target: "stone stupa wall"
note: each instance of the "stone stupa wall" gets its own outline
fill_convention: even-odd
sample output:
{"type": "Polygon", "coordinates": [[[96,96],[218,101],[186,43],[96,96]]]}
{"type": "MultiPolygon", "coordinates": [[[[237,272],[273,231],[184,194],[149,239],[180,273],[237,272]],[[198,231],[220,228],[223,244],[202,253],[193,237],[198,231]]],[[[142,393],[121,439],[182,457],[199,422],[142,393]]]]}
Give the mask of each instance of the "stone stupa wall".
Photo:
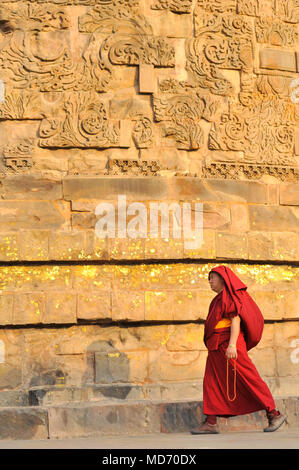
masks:
{"type": "Polygon", "coordinates": [[[210,290],[207,275],[212,266],[227,264],[241,278],[265,315],[265,331],[260,345],[249,353],[275,397],[299,397],[299,123],[299,5],[297,0],[9,0],[1,0],[0,18],[0,406],[47,405],[64,402],[118,399],[128,400],[200,400],[207,352],[203,342],[203,324],[215,293],[210,290]],[[144,203],[149,221],[150,202],[203,204],[203,246],[187,250],[183,238],[163,237],[99,239],[94,230],[99,217],[94,213],[98,203],[109,202],[117,208],[119,195],[126,195],[127,203],[144,203]]]}

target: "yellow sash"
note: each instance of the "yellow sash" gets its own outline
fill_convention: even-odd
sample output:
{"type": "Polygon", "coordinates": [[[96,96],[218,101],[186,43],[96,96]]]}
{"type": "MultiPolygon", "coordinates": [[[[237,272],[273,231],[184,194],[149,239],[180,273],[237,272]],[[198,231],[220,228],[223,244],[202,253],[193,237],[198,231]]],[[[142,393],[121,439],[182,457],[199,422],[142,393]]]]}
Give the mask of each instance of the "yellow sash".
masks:
{"type": "Polygon", "coordinates": [[[229,327],[231,324],[231,320],[228,318],[224,318],[222,319],[216,324],[215,329],[229,327]]]}

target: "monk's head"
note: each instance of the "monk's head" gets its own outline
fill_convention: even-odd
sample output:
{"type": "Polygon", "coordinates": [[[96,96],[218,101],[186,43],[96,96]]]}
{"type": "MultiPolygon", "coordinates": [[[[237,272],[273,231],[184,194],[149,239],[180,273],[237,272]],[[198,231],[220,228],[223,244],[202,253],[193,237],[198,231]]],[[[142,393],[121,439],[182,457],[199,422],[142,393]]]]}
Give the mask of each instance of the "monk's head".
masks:
{"type": "Polygon", "coordinates": [[[219,293],[223,290],[224,280],[221,275],[216,272],[213,272],[213,271],[209,273],[209,281],[211,289],[216,292],[219,293]]]}

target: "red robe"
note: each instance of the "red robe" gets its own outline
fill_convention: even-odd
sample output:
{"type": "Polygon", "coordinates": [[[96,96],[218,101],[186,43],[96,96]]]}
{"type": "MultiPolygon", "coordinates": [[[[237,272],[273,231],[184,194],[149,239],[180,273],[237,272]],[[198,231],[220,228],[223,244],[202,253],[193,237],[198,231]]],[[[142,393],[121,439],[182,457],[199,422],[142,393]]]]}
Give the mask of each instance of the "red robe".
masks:
{"type": "Polygon", "coordinates": [[[256,345],[261,339],[264,321],[261,312],[255,302],[246,291],[247,288],[228,267],[220,266],[212,269],[223,277],[224,281],[223,291],[218,294],[211,302],[208,316],[205,323],[204,341],[208,350],[208,354],[203,383],[203,413],[207,415],[230,416],[246,414],[260,410],[275,410],[275,402],[267,385],[261,378],[257,370],[248,355],[247,351],[256,345]],[[229,360],[227,376],[227,358],[225,354],[230,338],[230,327],[214,329],[220,318],[231,318],[238,314],[241,319],[240,333],[237,342],[237,359],[229,360]],[[236,367],[236,379],[234,383],[234,363],[236,367]]]}

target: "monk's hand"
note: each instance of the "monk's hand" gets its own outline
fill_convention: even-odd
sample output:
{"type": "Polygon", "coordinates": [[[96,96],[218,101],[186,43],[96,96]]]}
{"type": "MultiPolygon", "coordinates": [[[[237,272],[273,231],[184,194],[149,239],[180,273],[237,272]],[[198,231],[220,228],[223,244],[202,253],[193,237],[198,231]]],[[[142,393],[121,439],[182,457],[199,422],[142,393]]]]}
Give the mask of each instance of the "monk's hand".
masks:
{"type": "Polygon", "coordinates": [[[237,359],[237,350],[236,346],[228,345],[228,347],[226,351],[226,355],[228,359],[237,359]]]}

